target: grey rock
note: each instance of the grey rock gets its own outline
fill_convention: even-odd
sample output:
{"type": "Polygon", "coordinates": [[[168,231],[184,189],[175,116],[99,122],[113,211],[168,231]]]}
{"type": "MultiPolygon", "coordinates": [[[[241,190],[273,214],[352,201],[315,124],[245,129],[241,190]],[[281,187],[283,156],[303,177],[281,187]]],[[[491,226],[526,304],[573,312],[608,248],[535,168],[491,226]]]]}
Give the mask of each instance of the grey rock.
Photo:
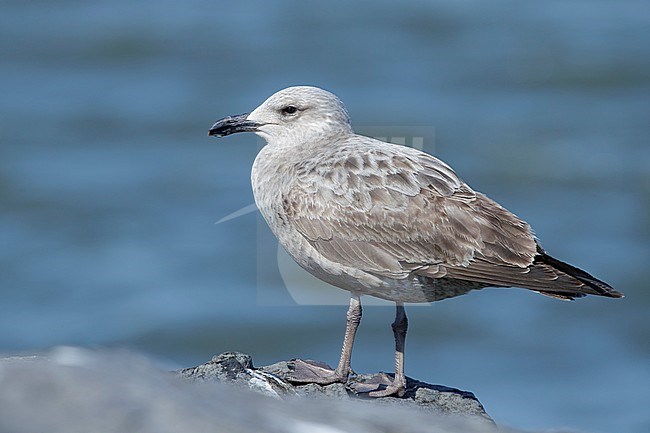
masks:
{"type": "Polygon", "coordinates": [[[216,355],[207,363],[194,367],[186,368],[178,371],[179,375],[192,381],[208,381],[229,383],[250,388],[252,390],[274,397],[293,395],[297,395],[297,393],[290,384],[271,374],[253,367],[252,358],[248,355],[237,352],[225,352],[219,355],[216,355]]]}
{"type": "Polygon", "coordinates": [[[290,387],[297,394],[305,393],[309,398],[301,397],[292,393],[261,393],[251,383],[274,379],[284,381],[272,374],[253,367],[250,357],[239,354],[224,354],[199,367],[171,374],[145,357],[124,351],[101,351],[76,348],[58,348],[40,356],[0,358],[0,432],[23,433],[43,432],[52,433],[176,433],[213,432],[236,433],[311,433],[315,432],[342,433],[486,433],[495,431],[494,426],[476,417],[442,416],[417,406],[400,407],[386,399],[370,401],[349,397],[350,391],[342,384],[330,388],[329,394],[319,394],[314,386],[290,387]]]}
{"type": "MultiPolygon", "coordinates": [[[[310,396],[349,400],[366,400],[380,406],[389,405],[428,411],[438,415],[450,415],[474,418],[495,425],[473,393],[439,385],[434,385],[415,380],[407,377],[407,385],[406,394],[401,398],[394,397],[372,398],[368,397],[368,393],[390,383],[392,377],[383,373],[353,375],[346,384],[338,383],[323,386],[316,384],[291,384],[291,375],[293,368],[293,360],[279,362],[266,366],[255,368],[249,355],[236,352],[226,352],[215,356],[208,363],[177,371],[182,377],[195,381],[205,381],[236,384],[267,395],[282,398],[300,396],[310,396]]],[[[319,363],[323,366],[329,368],[326,364],[319,363]]]]}

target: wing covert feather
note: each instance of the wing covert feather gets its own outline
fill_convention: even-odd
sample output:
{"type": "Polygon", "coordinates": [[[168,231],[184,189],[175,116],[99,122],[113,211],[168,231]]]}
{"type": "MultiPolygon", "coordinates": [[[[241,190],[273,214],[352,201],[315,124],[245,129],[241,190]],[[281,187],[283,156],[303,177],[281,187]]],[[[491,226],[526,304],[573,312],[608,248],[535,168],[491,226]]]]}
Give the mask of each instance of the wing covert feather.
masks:
{"type": "MultiPolygon", "coordinates": [[[[409,148],[401,148],[400,152],[383,149],[371,149],[364,155],[340,153],[339,157],[325,166],[315,161],[308,161],[299,168],[297,180],[283,200],[285,212],[289,221],[310,243],[317,251],[329,260],[376,274],[396,278],[405,278],[411,271],[421,268],[424,275],[429,265],[441,265],[449,270],[455,268],[468,269],[478,261],[524,269],[530,266],[536,253],[536,242],[529,225],[482,194],[475,192],[460,179],[449,166],[429,155],[409,148]]],[[[434,266],[438,273],[441,266],[434,266]]]]}

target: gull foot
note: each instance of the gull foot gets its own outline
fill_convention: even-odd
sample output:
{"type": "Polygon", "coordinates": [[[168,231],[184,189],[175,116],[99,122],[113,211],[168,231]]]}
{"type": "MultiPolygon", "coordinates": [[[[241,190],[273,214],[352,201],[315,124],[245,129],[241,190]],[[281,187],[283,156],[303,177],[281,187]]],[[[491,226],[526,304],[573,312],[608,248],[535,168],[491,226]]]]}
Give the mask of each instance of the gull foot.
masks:
{"type": "Polygon", "coordinates": [[[349,376],[332,369],[329,365],[321,362],[308,360],[295,359],[288,363],[289,369],[292,370],[290,374],[287,378],[288,381],[294,383],[313,383],[321,385],[326,385],[336,383],[346,383],[349,376]]]}
{"type": "Polygon", "coordinates": [[[386,388],[370,392],[368,395],[371,397],[378,398],[392,396],[403,397],[406,391],[404,384],[392,384],[387,386],[386,388]]]}
{"type": "Polygon", "coordinates": [[[358,394],[366,393],[371,397],[376,398],[392,396],[403,397],[406,391],[405,383],[398,381],[396,381],[385,373],[381,373],[373,376],[369,379],[352,383],[349,387],[351,390],[358,394]]]}

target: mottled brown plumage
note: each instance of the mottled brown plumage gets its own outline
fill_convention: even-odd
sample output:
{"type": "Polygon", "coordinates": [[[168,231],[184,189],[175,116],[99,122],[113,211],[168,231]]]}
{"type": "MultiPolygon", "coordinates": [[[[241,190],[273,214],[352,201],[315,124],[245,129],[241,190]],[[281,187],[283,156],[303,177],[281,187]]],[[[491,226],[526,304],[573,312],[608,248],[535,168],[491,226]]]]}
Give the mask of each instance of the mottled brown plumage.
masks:
{"type": "Polygon", "coordinates": [[[320,149],[312,157],[299,162],[288,192],[283,197],[283,208],[289,222],[313,247],[329,260],[359,269],[377,276],[400,279],[418,276],[463,280],[489,286],[515,286],[531,289],[547,295],[568,299],[591,294],[617,297],[618,293],[605,283],[548,256],[537,242],[528,224],[481,193],[476,193],[459,178],[451,168],[434,157],[416,150],[385,143],[365,137],[351,136],[337,146],[320,149]]]}

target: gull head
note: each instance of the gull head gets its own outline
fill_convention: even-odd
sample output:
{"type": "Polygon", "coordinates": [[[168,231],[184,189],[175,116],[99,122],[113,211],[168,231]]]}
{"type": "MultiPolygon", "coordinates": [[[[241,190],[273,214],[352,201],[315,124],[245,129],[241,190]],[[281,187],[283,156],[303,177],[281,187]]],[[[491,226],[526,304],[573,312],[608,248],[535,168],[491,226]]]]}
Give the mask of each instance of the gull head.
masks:
{"type": "Polygon", "coordinates": [[[308,86],[297,86],[287,88],[275,93],[250,113],[226,117],[217,121],[210,129],[208,135],[224,136],[239,132],[253,132],[266,140],[269,145],[288,143],[302,143],[315,140],[320,140],[352,133],[352,129],[347,111],[341,100],[333,94],[320,88],[308,86]]]}

